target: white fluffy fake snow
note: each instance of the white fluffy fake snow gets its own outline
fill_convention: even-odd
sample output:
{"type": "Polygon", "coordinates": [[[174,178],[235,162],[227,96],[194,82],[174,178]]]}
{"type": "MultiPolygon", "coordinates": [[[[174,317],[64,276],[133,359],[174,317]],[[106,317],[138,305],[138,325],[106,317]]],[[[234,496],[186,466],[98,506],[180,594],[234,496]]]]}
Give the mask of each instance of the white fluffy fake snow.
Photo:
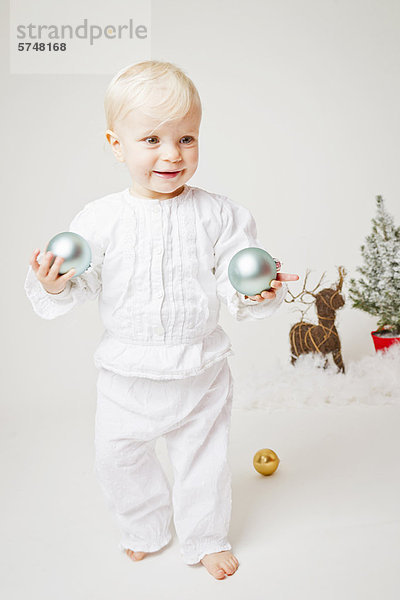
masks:
{"type": "Polygon", "coordinates": [[[273,410],[290,407],[295,408],[329,406],[341,406],[353,404],[374,406],[400,404],[400,343],[396,343],[384,352],[379,351],[372,356],[367,356],[357,361],[345,363],[346,374],[338,373],[330,358],[328,368],[322,369],[325,359],[320,355],[309,354],[301,356],[293,367],[290,362],[283,364],[277,361],[273,368],[262,372],[258,369],[253,370],[240,379],[235,379],[234,407],[248,409],[259,408],[273,410]]]}

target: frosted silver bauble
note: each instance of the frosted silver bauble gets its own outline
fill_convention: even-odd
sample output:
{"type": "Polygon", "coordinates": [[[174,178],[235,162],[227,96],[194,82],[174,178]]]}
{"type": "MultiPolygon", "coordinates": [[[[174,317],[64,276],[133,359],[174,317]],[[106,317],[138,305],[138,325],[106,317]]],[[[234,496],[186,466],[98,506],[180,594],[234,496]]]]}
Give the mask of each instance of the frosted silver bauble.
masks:
{"type": "Polygon", "coordinates": [[[254,247],[250,247],[239,251],[232,258],[228,267],[228,277],[233,287],[239,292],[245,295],[252,296],[259,294],[263,291],[271,288],[270,284],[272,280],[276,278],[277,270],[275,260],[263,249],[254,247]]]}
{"type": "Polygon", "coordinates": [[[72,278],[81,275],[90,265],[92,256],[90,247],[88,243],[83,237],[76,233],[70,232],[62,232],[53,237],[48,244],[46,251],[52,252],[54,256],[51,261],[51,266],[57,256],[63,257],[64,261],[61,265],[59,271],[60,275],[64,274],[73,268],[77,270],[72,278]]]}

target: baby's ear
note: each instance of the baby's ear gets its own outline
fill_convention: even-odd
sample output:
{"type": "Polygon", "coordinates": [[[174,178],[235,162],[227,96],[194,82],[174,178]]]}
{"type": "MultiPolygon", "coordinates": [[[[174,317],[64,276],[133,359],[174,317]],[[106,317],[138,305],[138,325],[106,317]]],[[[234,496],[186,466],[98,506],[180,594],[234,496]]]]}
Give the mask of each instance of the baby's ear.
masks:
{"type": "Polygon", "coordinates": [[[121,145],[117,136],[113,131],[108,129],[105,134],[107,140],[111,146],[113,152],[115,156],[120,162],[124,162],[124,159],[121,147],[121,145]]]}

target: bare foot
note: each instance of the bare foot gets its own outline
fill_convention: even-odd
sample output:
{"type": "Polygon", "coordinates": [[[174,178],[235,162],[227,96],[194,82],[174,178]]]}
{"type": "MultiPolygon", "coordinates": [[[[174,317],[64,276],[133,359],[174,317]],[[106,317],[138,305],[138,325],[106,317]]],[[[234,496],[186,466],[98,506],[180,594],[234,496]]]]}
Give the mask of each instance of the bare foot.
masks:
{"type": "Polygon", "coordinates": [[[139,561],[143,559],[147,554],[146,552],[137,551],[133,551],[129,549],[125,549],[126,554],[134,561],[139,561]]]}
{"type": "Polygon", "coordinates": [[[207,569],[211,575],[212,575],[217,579],[224,579],[228,575],[232,575],[237,569],[239,565],[239,562],[235,556],[229,551],[222,551],[205,555],[200,561],[207,569]]]}

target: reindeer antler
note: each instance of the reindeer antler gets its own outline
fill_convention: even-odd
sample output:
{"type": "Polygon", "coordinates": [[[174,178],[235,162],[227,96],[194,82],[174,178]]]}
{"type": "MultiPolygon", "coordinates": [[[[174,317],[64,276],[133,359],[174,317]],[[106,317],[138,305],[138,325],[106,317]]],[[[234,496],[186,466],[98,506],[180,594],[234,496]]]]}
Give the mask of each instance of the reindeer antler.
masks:
{"type": "Polygon", "coordinates": [[[298,310],[301,314],[301,317],[300,322],[303,322],[306,314],[314,303],[306,303],[302,302],[305,304],[308,304],[307,308],[303,309],[299,308],[294,308],[294,311],[298,310]]]}
{"type": "Polygon", "coordinates": [[[285,300],[285,302],[290,303],[296,301],[297,299],[304,304],[313,304],[314,300],[307,302],[302,299],[307,294],[310,294],[314,299],[316,295],[315,293],[318,288],[322,285],[322,281],[326,273],[326,272],[323,273],[319,281],[315,287],[310,291],[306,290],[307,279],[311,271],[307,269],[303,284],[302,290],[295,297],[289,289],[288,292],[292,298],[291,300],[285,300]]]}
{"type": "Polygon", "coordinates": [[[339,280],[337,286],[337,290],[340,292],[342,288],[344,278],[346,277],[347,273],[344,266],[340,266],[338,267],[339,275],[339,280]]]}

